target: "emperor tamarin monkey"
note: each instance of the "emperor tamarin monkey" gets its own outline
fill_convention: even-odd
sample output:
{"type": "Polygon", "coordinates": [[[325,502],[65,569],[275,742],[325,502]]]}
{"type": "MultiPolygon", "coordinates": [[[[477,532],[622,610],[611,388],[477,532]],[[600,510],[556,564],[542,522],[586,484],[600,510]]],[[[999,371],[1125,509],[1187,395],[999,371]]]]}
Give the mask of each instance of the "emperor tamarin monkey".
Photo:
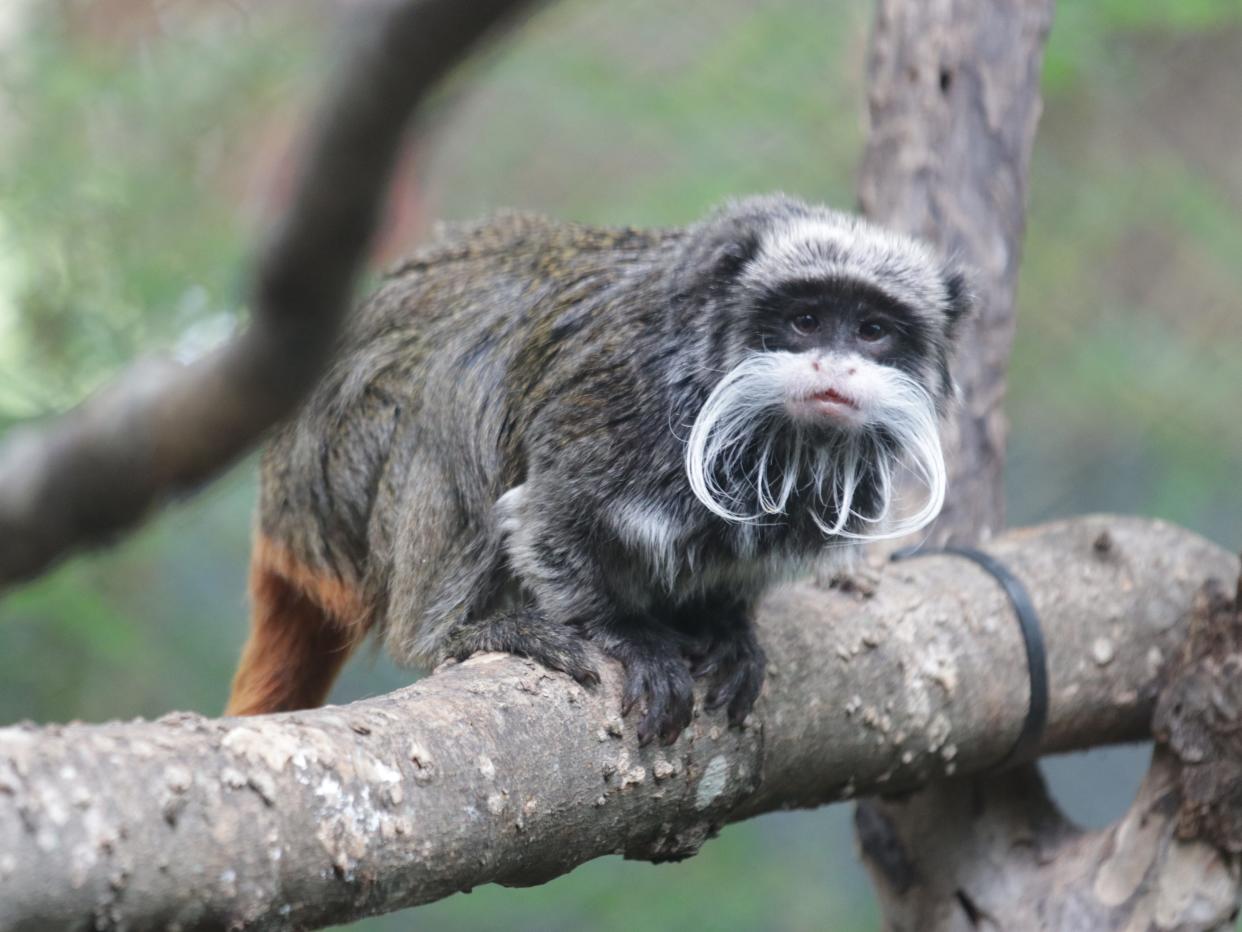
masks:
{"type": "Polygon", "coordinates": [[[673,740],[692,718],[694,678],[706,679],[708,708],[724,707],[735,724],[748,715],[762,684],[765,659],[752,631],[751,612],[764,585],[802,569],[827,546],[911,531],[931,521],[942,504],[945,480],[937,417],[950,395],[949,351],[969,297],[961,273],[918,242],[841,213],[778,196],[737,201],[687,229],[603,230],[515,214],[452,230],[396,271],[353,317],[333,368],[296,417],[278,431],[263,457],[257,539],[252,564],[253,630],[236,677],[229,711],[237,715],[318,705],[353,645],[375,629],[398,660],[431,664],[485,650],[516,652],[589,685],[597,678],[588,641],[625,666],[624,713],[639,705],[638,738],[673,740]],[[912,478],[923,494],[913,507],[898,508],[896,491],[912,478]]]}

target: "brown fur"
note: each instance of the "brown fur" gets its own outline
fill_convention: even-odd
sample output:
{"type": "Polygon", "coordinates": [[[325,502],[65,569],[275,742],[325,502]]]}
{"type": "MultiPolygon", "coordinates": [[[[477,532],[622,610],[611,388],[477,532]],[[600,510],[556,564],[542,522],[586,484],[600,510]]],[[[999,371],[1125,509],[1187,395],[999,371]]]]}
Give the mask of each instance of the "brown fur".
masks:
{"type": "Polygon", "coordinates": [[[310,708],[322,704],[340,669],[366,631],[367,613],[356,593],[338,581],[312,572],[262,535],[255,542],[251,571],[252,629],[234,679],[226,715],[251,715],[310,708]]]}

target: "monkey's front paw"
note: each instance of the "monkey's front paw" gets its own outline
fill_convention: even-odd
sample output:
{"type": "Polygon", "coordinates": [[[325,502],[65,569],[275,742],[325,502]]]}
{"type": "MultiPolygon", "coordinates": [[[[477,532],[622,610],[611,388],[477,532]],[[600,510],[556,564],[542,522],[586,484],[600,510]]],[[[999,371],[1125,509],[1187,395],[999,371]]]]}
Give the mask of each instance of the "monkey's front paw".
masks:
{"type": "Polygon", "coordinates": [[[566,625],[552,621],[535,609],[517,609],[496,615],[460,628],[451,635],[448,652],[449,657],[462,660],[480,651],[500,651],[525,656],[548,668],[566,673],[583,686],[593,686],[599,683],[599,675],[591,659],[587,642],[580,632],[566,625]]]}
{"type": "Polygon", "coordinates": [[[706,699],[706,707],[713,711],[726,706],[731,724],[740,725],[752,709],[761,689],[765,674],[766,658],[749,624],[722,635],[714,636],[701,652],[697,652],[690,672],[694,678],[706,678],[712,684],[706,699]]]}
{"type": "Polygon", "coordinates": [[[657,734],[663,744],[671,744],[690,723],[693,711],[693,681],[679,649],[662,641],[634,640],[604,648],[622,662],[626,674],[622,702],[622,716],[627,715],[642,700],[643,712],[636,731],[640,746],[646,746],[657,734]]]}

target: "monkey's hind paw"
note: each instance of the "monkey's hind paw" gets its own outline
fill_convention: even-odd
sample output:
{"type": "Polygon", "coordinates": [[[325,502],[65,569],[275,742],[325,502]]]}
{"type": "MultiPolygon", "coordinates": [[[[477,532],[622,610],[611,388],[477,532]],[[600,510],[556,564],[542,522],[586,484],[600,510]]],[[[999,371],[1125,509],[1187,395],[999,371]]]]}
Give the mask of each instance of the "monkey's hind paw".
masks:
{"type": "Polygon", "coordinates": [[[447,655],[461,661],[478,652],[497,651],[524,656],[548,668],[568,674],[581,685],[589,687],[599,683],[599,674],[591,659],[586,639],[576,629],[550,620],[536,609],[516,609],[498,614],[457,629],[450,637],[447,655]]]}
{"type": "Polygon", "coordinates": [[[750,624],[713,638],[702,652],[696,655],[690,671],[693,677],[708,679],[711,684],[705,703],[708,710],[714,711],[727,706],[729,721],[735,725],[740,725],[751,711],[762,687],[766,666],[766,658],[754,635],[750,624]]]}
{"type": "Polygon", "coordinates": [[[625,680],[621,710],[624,717],[642,701],[643,712],[637,728],[637,735],[640,747],[648,744],[658,735],[663,745],[672,744],[691,721],[694,706],[693,681],[678,646],[659,639],[628,638],[607,644],[604,650],[624,664],[625,680]]]}

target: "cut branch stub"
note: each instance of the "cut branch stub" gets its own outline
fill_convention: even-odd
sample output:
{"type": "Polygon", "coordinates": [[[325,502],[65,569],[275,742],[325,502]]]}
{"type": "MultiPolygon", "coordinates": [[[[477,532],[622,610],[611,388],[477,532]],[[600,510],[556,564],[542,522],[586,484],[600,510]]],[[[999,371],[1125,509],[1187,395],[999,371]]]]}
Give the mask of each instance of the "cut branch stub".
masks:
{"type": "Polygon", "coordinates": [[[1242,578],[1232,600],[1217,584],[1204,591],[1183,652],[1171,674],[1170,686],[1160,694],[1153,721],[1153,733],[1180,764],[1179,784],[1182,797],[1178,814],[1178,836],[1183,839],[1202,839],[1231,854],[1242,853],[1242,613],[1242,578]]]}

